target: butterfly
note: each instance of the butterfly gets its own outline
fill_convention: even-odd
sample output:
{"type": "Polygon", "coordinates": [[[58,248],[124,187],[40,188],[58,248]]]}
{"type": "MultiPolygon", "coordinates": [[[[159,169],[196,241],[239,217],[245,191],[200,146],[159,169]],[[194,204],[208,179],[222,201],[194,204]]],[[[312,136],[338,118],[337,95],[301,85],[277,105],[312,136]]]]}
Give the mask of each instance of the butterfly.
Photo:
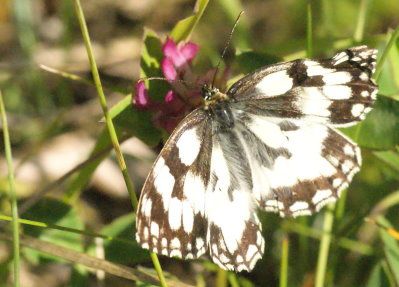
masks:
{"type": "Polygon", "coordinates": [[[162,255],[194,260],[207,252],[212,260],[223,269],[238,271],[251,271],[264,252],[264,241],[257,211],[262,210],[277,213],[281,216],[311,215],[328,203],[335,202],[360,168],[361,156],[359,147],[335,128],[351,126],[364,119],[366,114],[371,110],[377,94],[377,86],[371,77],[375,69],[377,50],[361,45],[340,52],[330,59],[318,60],[302,59],[263,67],[241,78],[224,93],[214,87],[206,85],[202,86],[203,105],[186,116],[173,132],[158,156],[144,184],[138,206],[136,238],[141,247],[162,255]]]}

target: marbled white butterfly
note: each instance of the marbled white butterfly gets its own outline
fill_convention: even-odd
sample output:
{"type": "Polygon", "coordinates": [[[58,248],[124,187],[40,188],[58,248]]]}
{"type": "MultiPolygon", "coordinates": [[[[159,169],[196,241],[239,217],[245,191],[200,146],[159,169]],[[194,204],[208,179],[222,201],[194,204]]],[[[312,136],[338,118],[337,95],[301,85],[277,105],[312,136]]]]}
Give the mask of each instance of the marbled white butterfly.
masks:
{"type": "Polygon", "coordinates": [[[264,252],[264,242],[257,213],[258,209],[278,213],[282,216],[310,215],[328,203],[336,200],[359,170],[361,162],[360,147],[334,128],[354,125],[363,119],[370,110],[377,94],[377,84],[370,78],[375,68],[377,50],[359,46],[340,52],[330,59],[320,60],[298,60],[276,64],[261,68],[239,80],[225,94],[211,86],[204,86],[202,92],[204,105],[187,115],[172,134],[157,158],[142,190],[137,217],[137,240],[142,247],[156,253],[188,259],[198,258],[207,252],[217,265],[225,269],[239,271],[250,271],[264,252]]]}

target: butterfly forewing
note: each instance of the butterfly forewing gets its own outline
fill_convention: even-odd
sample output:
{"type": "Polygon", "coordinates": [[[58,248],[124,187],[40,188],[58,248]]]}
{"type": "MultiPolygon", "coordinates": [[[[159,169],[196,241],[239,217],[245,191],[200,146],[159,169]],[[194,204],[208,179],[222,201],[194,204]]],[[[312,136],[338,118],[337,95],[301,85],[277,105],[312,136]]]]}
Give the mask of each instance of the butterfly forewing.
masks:
{"type": "Polygon", "coordinates": [[[238,102],[246,111],[260,113],[267,116],[308,120],[328,124],[343,126],[350,126],[364,119],[365,115],[369,112],[376,97],[377,87],[370,77],[375,68],[376,50],[369,49],[365,46],[361,46],[338,53],[333,59],[317,61],[313,60],[299,60],[283,63],[260,69],[238,81],[229,89],[228,94],[238,102]]]}
{"type": "Polygon", "coordinates": [[[242,78],[231,87],[220,105],[214,102],[189,114],[175,130],[159,155],[143,187],[137,215],[137,241],[145,248],[157,253],[189,259],[198,257],[207,252],[215,263],[225,269],[240,271],[245,270],[250,271],[263,253],[264,241],[261,232],[261,226],[256,213],[258,208],[285,216],[309,215],[338,198],[360,168],[361,160],[360,150],[352,141],[333,128],[352,125],[363,119],[370,110],[377,94],[377,87],[371,77],[375,68],[376,50],[361,46],[343,51],[326,60],[298,60],[264,67],[242,78]]]}
{"type": "Polygon", "coordinates": [[[206,186],[209,179],[209,172],[211,145],[211,129],[210,120],[202,110],[195,110],[178,126],[167,142],[157,159],[144,185],[140,199],[137,217],[137,241],[145,248],[160,254],[185,258],[196,258],[205,252],[207,220],[204,211],[204,205],[206,186]]]}

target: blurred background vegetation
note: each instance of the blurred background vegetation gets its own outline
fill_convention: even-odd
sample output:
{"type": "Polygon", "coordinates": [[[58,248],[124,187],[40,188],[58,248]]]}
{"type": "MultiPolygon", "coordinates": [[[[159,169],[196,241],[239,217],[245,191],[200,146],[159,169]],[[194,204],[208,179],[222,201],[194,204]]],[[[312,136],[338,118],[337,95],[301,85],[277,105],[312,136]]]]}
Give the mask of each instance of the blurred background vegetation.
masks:
{"type": "MultiPolygon", "coordinates": [[[[21,226],[22,242],[21,258],[21,286],[150,286],[117,274],[111,275],[84,266],[95,267],[83,260],[88,255],[128,266],[152,276],[154,272],[149,256],[134,243],[134,215],[127,191],[108,138],[99,104],[73,3],[69,0],[0,0],[0,88],[6,105],[15,169],[17,192],[21,218],[31,220],[21,226]],[[94,234],[108,235],[113,238],[97,238],[94,234]],[[60,226],[74,229],[61,231],[60,226]],[[43,227],[32,226],[47,223],[43,227]],[[68,251],[56,248],[67,247],[68,251]]],[[[326,286],[399,286],[399,250],[394,230],[387,227],[399,228],[399,42],[396,38],[387,57],[378,82],[381,90],[375,109],[364,123],[345,131],[362,147],[364,162],[362,170],[355,178],[348,192],[333,211],[323,211],[309,218],[283,219],[273,214],[261,214],[267,251],[252,273],[236,275],[221,271],[206,260],[184,261],[160,257],[161,264],[168,278],[174,278],[176,286],[183,282],[200,286],[315,286],[317,265],[320,260],[320,240],[325,240],[326,214],[333,214],[332,240],[329,252],[323,255],[328,261],[324,281],[326,286]],[[374,221],[365,222],[366,216],[374,221]]],[[[242,1],[216,0],[210,1],[190,40],[200,45],[200,53],[194,64],[196,71],[207,70],[215,65],[236,17],[241,10],[245,11],[225,60],[233,69],[232,75],[248,72],[263,63],[279,60],[289,60],[311,54],[316,57],[331,55],[337,50],[358,44],[367,44],[383,51],[399,23],[399,0],[324,0],[316,1],[294,0],[254,0],[242,1]],[[307,23],[310,2],[312,13],[313,51],[307,51],[307,23]]],[[[162,133],[154,128],[146,115],[133,113],[129,98],[134,82],[139,76],[144,27],[150,28],[164,39],[178,21],[192,14],[195,2],[183,0],[146,1],[122,0],[84,0],[82,4],[109,106],[113,115],[133,183],[138,194],[159,148],[162,133]]],[[[12,260],[9,194],[6,160],[2,151],[0,160],[0,287],[12,283],[12,260]]]]}

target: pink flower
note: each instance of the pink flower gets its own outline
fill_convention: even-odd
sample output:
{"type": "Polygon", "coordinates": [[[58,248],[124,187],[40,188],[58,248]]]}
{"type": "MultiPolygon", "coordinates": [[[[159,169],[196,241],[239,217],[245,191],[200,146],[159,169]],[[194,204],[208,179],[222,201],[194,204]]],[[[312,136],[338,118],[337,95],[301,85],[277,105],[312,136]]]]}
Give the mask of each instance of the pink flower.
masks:
{"type": "Polygon", "coordinates": [[[145,109],[149,107],[150,105],[150,99],[148,94],[148,90],[146,89],[144,81],[138,81],[135,86],[135,94],[134,103],[137,108],[141,109],[145,109]]]}
{"type": "Polygon", "coordinates": [[[189,68],[191,62],[197,54],[199,49],[198,45],[191,42],[177,44],[170,38],[168,38],[162,48],[163,53],[164,57],[161,64],[162,71],[167,80],[176,80],[179,73],[182,77],[189,68]]]}
{"type": "Polygon", "coordinates": [[[193,73],[191,63],[198,53],[199,48],[196,44],[191,42],[181,43],[175,43],[172,39],[168,37],[162,47],[163,57],[161,64],[161,69],[164,76],[172,88],[165,94],[163,102],[155,102],[151,101],[148,91],[143,81],[139,81],[135,86],[134,105],[139,109],[149,111],[153,113],[153,121],[155,125],[171,133],[177,125],[187,114],[200,105],[202,100],[201,95],[201,86],[205,83],[210,83],[214,74],[214,70],[209,71],[203,75],[199,76],[193,73]]]}

